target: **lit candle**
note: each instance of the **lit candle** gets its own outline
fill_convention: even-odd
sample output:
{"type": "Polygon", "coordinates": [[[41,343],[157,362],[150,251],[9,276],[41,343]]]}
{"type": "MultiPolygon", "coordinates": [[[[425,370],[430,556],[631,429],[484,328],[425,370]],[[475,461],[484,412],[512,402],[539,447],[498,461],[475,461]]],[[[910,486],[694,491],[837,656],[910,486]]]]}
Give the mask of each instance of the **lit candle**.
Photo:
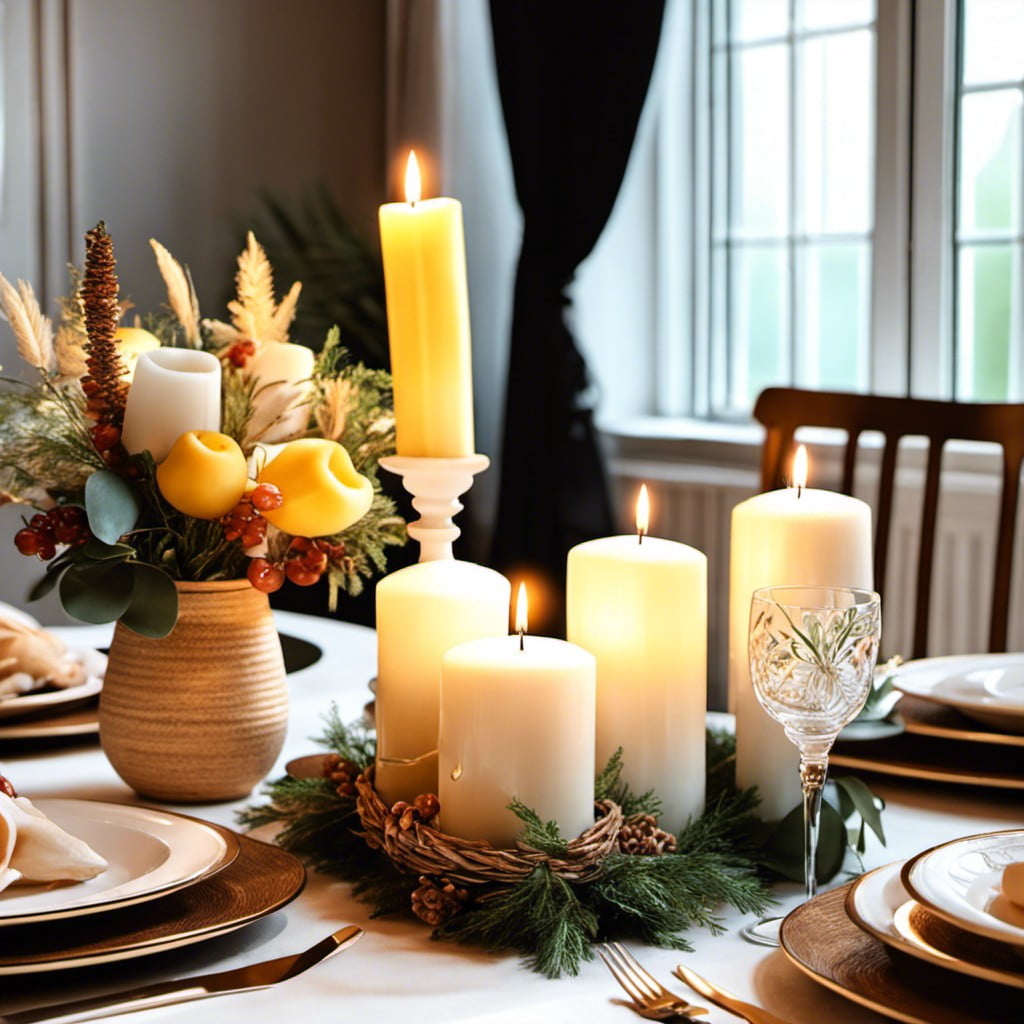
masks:
{"type": "Polygon", "coordinates": [[[451,835],[488,841],[497,848],[512,848],[524,824],[507,806],[515,799],[534,810],[543,821],[555,821],[564,837],[573,838],[594,823],[595,659],[580,647],[553,638],[526,636],[525,588],[521,587],[515,634],[464,643],[448,651],[442,660],[441,721],[439,744],[440,827],[451,835]]]}
{"type": "Polygon", "coordinates": [[[157,463],[164,459],[177,439],[190,430],[220,432],[220,402],[221,368],[219,360],[210,353],[192,349],[160,347],[139,354],[125,409],[122,440],[128,452],[134,454],[148,449],[157,463]]]}
{"type": "Polygon", "coordinates": [[[378,645],[378,670],[376,694],[377,760],[374,785],[388,803],[414,799],[418,794],[437,792],[437,758],[441,661],[444,652],[459,643],[483,637],[499,637],[507,633],[510,584],[501,574],[472,563],[454,560],[438,560],[414,564],[385,576],[375,589],[378,645]]]}
{"type": "Polygon", "coordinates": [[[754,496],[736,506],[732,512],[729,649],[729,690],[737,725],[737,783],[742,787],[758,786],[761,798],[760,814],[767,820],[779,820],[800,803],[799,755],[779,724],[761,708],[754,693],[749,674],[748,645],[751,597],[755,589],[776,585],[851,586],[871,589],[873,581],[871,549],[871,511],[863,501],[833,492],[807,488],[806,449],[801,445],[794,461],[793,486],[754,496]]]}
{"type": "Polygon", "coordinates": [[[707,678],[707,560],[704,554],[684,544],[647,536],[649,509],[646,485],[637,500],[637,535],[597,539],[578,545],[569,551],[567,574],[567,637],[593,654],[597,662],[596,764],[600,770],[619,746],[623,748],[623,778],[638,794],[654,788],[662,803],[661,827],[676,833],[703,809],[705,790],[705,721],[707,678]]]}
{"type": "Polygon", "coordinates": [[[420,199],[419,168],[411,152],[406,175],[406,202],[385,204],[378,211],[385,282],[396,427],[396,449],[399,456],[463,457],[474,453],[469,307],[461,203],[451,198],[420,199]]]}

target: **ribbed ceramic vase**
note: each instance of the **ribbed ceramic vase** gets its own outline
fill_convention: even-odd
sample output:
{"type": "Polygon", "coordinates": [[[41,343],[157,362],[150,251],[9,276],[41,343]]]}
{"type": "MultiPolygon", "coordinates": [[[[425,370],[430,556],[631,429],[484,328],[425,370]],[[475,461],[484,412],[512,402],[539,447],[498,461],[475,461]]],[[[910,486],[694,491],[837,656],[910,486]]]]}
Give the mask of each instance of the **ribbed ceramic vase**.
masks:
{"type": "Polygon", "coordinates": [[[288,706],[284,664],[267,597],[244,580],[178,584],[179,614],[175,629],[159,641],[144,637],[117,623],[99,707],[100,737],[104,751],[119,776],[141,795],[163,801],[198,803],[235,799],[249,794],[271,769],[285,740],[288,706]]]}

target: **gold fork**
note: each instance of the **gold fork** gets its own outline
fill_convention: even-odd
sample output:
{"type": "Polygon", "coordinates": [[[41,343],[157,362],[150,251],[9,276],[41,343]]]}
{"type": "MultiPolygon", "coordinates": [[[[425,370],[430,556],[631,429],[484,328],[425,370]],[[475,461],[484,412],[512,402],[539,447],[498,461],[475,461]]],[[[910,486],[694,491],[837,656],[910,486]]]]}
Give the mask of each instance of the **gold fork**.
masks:
{"type": "Polygon", "coordinates": [[[680,1020],[691,1020],[695,1017],[709,1012],[706,1008],[695,1006],[662,986],[635,958],[620,942],[604,943],[599,949],[598,953],[622,988],[632,998],[631,1008],[640,1015],[648,1019],[665,1021],[680,1020]]]}

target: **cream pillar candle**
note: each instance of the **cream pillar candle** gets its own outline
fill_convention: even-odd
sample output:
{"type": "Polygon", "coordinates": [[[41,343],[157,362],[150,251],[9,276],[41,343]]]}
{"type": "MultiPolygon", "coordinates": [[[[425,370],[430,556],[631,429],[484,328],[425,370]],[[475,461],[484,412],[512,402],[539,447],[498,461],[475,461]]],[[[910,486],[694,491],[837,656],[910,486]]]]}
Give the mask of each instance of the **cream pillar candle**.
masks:
{"type": "Polygon", "coordinates": [[[705,791],[705,720],[707,681],[707,559],[703,553],[677,542],[645,536],[646,522],[636,535],[605,538],[582,543],[569,551],[567,573],[567,638],[595,655],[597,663],[596,762],[599,771],[619,746],[623,751],[623,779],[639,794],[653,788],[662,802],[661,827],[675,833],[703,810],[705,791]]]}
{"type": "Polygon", "coordinates": [[[128,452],[134,454],[149,449],[155,462],[161,462],[180,435],[191,430],[220,431],[221,366],[219,360],[210,353],[193,349],[161,347],[139,354],[125,409],[122,439],[128,452]]]}
{"type": "Polygon", "coordinates": [[[739,787],[758,786],[761,796],[760,814],[767,820],[779,820],[801,802],[798,752],[779,725],[760,707],[750,681],[748,651],[750,604],[754,589],[775,585],[853,586],[871,589],[873,582],[870,508],[861,500],[828,491],[795,486],[754,496],[736,506],[732,512],[730,583],[729,653],[729,692],[736,718],[737,751],[736,774],[739,787]]]}
{"type": "Polygon", "coordinates": [[[594,823],[595,659],[580,647],[551,637],[505,636],[467,642],[448,651],[442,660],[441,725],[439,743],[439,825],[448,834],[489,841],[496,848],[512,848],[524,825],[508,807],[514,798],[534,810],[543,821],[556,821],[561,835],[572,839],[594,823]]]}
{"type": "Polygon", "coordinates": [[[379,581],[376,592],[378,663],[376,714],[378,750],[374,785],[388,803],[413,799],[421,793],[437,793],[437,759],[441,655],[456,644],[483,637],[499,637],[507,633],[511,585],[500,573],[471,563],[453,560],[439,560],[414,564],[390,574],[379,581]]]}
{"type": "Polygon", "coordinates": [[[469,309],[461,203],[451,198],[419,199],[419,173],[412,153],[406,181],[407,202],[385,204],[378,210],[384,272],[396,426],[396,447],[398,456],[460,457],[474,454],[474,441],[469,309]]]}
{"type": "Polygon", "coordinates": [[[302,344],[273,341],[263,341],[254,355],[247,361],[245,369],[246,376],[259,381],[260,386],[253,395],[253,415],[247,433],[268,443],[272,443],[292,438],[306,431],[310,417],[308,402],[312,389],[311,379],[315,357],[312,350],[302,344]]]}

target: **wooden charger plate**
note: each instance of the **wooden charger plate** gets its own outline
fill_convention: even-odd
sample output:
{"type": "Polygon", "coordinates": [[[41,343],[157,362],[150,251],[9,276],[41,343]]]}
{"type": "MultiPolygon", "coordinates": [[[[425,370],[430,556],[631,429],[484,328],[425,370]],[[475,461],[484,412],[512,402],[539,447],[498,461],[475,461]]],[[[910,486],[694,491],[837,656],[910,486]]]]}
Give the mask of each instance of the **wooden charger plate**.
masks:
{"type": "Polygon", "coordinates": [[[998,745],[990,743],[965,743],[932,735],[915,735],[907,733],[890,739],[850,742],[838,741],[829,757],[830,765],[900,777],[940,782],[1018,790],[1024,790],[1024,747],[998,745]]]}
{"type": "Polygon", "coordinates": [[[782,947],[789,960],[809,977],[846,998],[875,1011],[908,1024],[1018,1024],[1021,1020],[1021,991],[954,973],[896,953],[852,922],[845,910],[845,901],[852,883],[809,900],[786,916],[780,931],[782,947]]]}
{"type": "Polygon", "coordinates": [[[1024,734],[1002,732],[971,719],[951,707],[905,694],[898,706],[906,732],[963,742],[980,743],[1008,746],[1024,747],[1024,734]]]}
{"type": "MultiPolygon", "coordinates": [[[[171,950],[231,932],[280,909],[296,897],[305,885],[306,872],[300,860],[285,850],[239,834],[239,854],[235,861],[213,876],[157,900],[100,914],[75,918],[73,929],[47,923],[14,925],[4,930],[5,945],[0,955],[0,975],[26,973],[94,965],[171,950]]],[[[217,825],[212,827],[233,837],[232,831],[217,825]]]]}

